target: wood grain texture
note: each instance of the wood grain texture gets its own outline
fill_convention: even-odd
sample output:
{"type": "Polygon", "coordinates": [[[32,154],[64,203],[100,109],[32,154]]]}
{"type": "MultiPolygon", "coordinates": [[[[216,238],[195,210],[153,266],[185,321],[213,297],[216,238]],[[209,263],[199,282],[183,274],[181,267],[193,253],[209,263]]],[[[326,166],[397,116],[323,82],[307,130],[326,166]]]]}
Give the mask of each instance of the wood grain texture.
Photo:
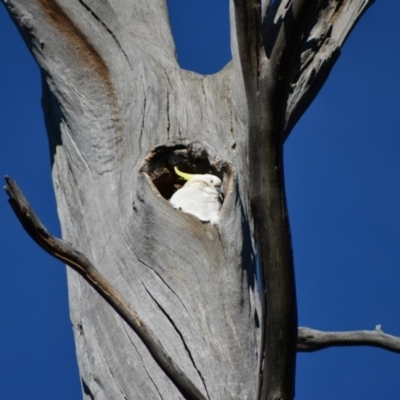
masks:
{"type": "MultiPolygon", "coordinates": [[[[63,237],[95,264],[101,273],[122,295],[128,304],[134,304],[138,315],[158,336],[166,350],[198,387],[212,399],[256,399],[259,378],[261,309],[255,273],[256,243],[248,195],[254,182],[248,167],[249,135],[252,126],[262,131],[276,117],[261,107],[257,119],[248,111],[266,103],[257,96],[271,95],[266,78],[271,70],[267,50],[290,49],[291,65],[280,107],[284,122],[279,129],[280,145],[315,96],[334,63],[337,52],[362,12],[372,2],[359,0],[316,0],[310,17],[300,28],[304,34],[293,49],[290,42],[275,42],[274,38],[285,39],[284,25],[294,29],[289,2],[259,2],[231,1],[232,62],[215,75],[205,76],[180,69],[177,63],[165,1],[91,0],[2,0],[41,68],[43,87],[43,105],[52,159],[52,173],[63,237]],[[225,195],[218,228],[172,208],[162,189],[174,183],[170,172],[175,163],[183,163],[195,171],[213,171],[223,178],[225,195]],[[282,34],[273,37],[274,28],[280,29],[282,34]],[[243,59],[243,50],[250,56],[243,59]]],[[[84,399],[132,399],[181,398],[180,393],[157,365],[139,338],[88,284],[74,272],[68,272],[71,318],[74,331],[84,399]]],[[[261,182],[265,171],[258,171],[261,182]]]]}

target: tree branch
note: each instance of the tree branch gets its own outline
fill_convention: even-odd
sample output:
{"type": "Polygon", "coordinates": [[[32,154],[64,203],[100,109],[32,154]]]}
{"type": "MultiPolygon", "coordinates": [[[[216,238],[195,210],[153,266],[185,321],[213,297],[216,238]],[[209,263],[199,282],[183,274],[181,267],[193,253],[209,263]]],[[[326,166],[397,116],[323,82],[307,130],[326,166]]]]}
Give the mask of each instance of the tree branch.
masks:
{"type": "Polygon", "coordinates": [[[335,49],[339,48],[371,0],[282,0],[271,3],[258,1],[250,2],[234,0],[237,43],[244,81],[248,108],[249,190],[249,201],[256,234],[264,296],[263,307],[259,398],[263,400],[280,398],[289,399],[294,398],[294,384],[297,336],[297,315],[295,282],[289,221],[287,211],[283,167],[283,143],[291,129],[314,98],[335,61],[335,49]],[[325,47],[321,47],[320,42],[310,57],[304,57],[312,41],[323,28],[334,38],[335,46],[329,47],[331,51],[326,60],[325,47]],[[315,79],[316,64],[322,57],[324,69],[320,66],[318,79],[315,79]],[[308,79],[308,86],[302,86],[303,79],[308,79]]]}
{"type": "Polygon", "coordinates": [[[291,72],[291,80],[290,95],[287,102],[286,119],[282,140],[286,139],[297,122],[317,95],[328,77],[340,54],[342,46],[364,12],[373,4],[374,0],[318,0],[317,8],[309,22],[300,47],[296,56],[296,60],[291,72]]]}
{"type": "Polygon", "coordinates": [[[299,0],[295,2],[284,1],[271,4],[266,14],[266,22],[261,33],[263,42],[259,50],[259,68],[257,98],[257,109],[249,110],[249,144],[250,202],[259,248],[262,282],[265,295],[264,301],[262,342],[264,347],[261,351],[259,398],[263,400],[282,399],[288,400],[294,398],[294,392],[297,334],[297,313],[295,281],[290,229],[287,208],[284,182],[282,137],[291,71],[298,48],[301,42],[302,34],[315,7],[316,1],[299,0]]]}
{"type": "Polygon", "coordinates": [[[65,263],[81,275],[111,306],[140,338],[159,366],[171,380],[186,399],[205,400],[206,398],[167,353],[162,344],[150,327],[146,325],[115,288],[107,281],[84,255],[73,248],[71,244],[50,234],[41,222],[14,180],[7,176],[5,178],[7,184],[4,188],[9,196],[9,202],[21,224],[32,239],[49,254],[65,263]]]}
{"type": "Polygon", "coordinates": [[[258,398],[263,400],[276,399],[292,399],[294,395],[294,387],[297,337],[297,306],[290,230],[287,212],[283,171],[282,136],[291,70],[301,41],[303,31],[315,6],[310,6],[310,1],[300,0],[295,2],[285,1],[272,3],[255,1],[234,0],[235,24],[238,50],[243,76],[248,108],[249,200],[256,236],[264,297],[262,301],[263,305],[258,398]]]}
{"type": "Polygon", "coordinates": [[[298,337],[297,352],[311,352],[321,350],[329,347],[340,346],[369,346],[381,348],[396,353],[400,353],[400,337],[397,337],[384,333],[381,329],[379,324],[374,330],[351,331],[345,332],[325,332],[305,327],[300,327],[298,331],[298,337]]]}
{"type": "Polygon", "coordinates": [[[260,42],[260,26],[261,20],[260,16],[261,8],[261,4],[257,1],[254,2],[245,0],[233,0],[234,8],[234,16],[236,32],[237,44],[242,73],[244,80],[245,90],[249,109],[255,109],[256,107],[258,82],[257,82],[259,70],[259,55],[258,49],[260,42]]]}

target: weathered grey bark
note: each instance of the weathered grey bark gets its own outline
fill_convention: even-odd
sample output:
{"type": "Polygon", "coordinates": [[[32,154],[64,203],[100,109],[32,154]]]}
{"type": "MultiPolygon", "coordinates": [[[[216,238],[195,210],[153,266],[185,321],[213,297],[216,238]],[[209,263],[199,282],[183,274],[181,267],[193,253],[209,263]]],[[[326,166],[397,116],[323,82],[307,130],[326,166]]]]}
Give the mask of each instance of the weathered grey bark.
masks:
{"type": "MultiPolygon", "coordinates": [[[[261,398],[293,398],[294,389],[295,348],[297,327],[294,276],[283,183],[282,143],[316,94],[330,71],[349,32],[371,1],[365,0],[295,1],[255,2],[231,1],[232,41],[233,61],[216,75],[204,76],[181,70],[177,64],[165,1],[91,0],[3,0],[41,69],[43,84],[43,105],[49,137],[53,166],[52,170],[63,237],[89,259],[159,337],[167,352],[204,394],[212,399],[255,399],[258,391],[261,398]],[[218,228],[202,223],[192,216],[173,210],[168,201],[176,182],[172,171],[173,165],[184,165],[189,172],[213,172],[224,179],[225,199],[218,228]],[[255,262],[257,243],[268,301],[261,314],[255,272],[255,262]]],[[[140,339],[85,281],[73,272],[68,272],[71,311],[84,397],[98,399],[181,398],[180,393],[158,366],[140,339]]]]}

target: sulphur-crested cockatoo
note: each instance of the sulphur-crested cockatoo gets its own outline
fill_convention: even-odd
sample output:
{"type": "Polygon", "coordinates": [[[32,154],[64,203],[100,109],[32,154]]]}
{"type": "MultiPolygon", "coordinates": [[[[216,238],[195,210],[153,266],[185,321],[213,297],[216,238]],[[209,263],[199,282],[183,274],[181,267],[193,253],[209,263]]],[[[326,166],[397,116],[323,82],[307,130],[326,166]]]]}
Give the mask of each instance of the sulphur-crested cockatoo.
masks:
{"type": "Polygon", "coordinates": [[[174,208],[196,216],[201,221],[205,222],[209,221],[214,224],[218,224],[219,214],[219,210],[221,206],[221,180],[216,176],[208,174],[190,174],[181,172],[176,166],[175,169],[176,174],[187,181],[183,187],[174,193],[170,200],[171,203],[174,208]]]}

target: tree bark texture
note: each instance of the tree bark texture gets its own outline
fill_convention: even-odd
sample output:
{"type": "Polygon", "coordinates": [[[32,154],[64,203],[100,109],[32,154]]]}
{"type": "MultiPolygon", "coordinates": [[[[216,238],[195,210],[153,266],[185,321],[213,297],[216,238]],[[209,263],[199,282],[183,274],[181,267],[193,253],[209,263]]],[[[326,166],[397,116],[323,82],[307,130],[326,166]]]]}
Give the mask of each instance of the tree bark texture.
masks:
{"type": "MultiPolygon", "coordinates": [[[[167,352],[205,396],[211,399],[293,398],[297,324],[294,277],[289,227],[286,213],[282,162],[283,142],[322,86],[339,54],[341,45],[371,0],[334,0],[255,2],[231,0],[232,62],[217,74],[206,76],[179,69],[165,1],[91,0],[2,0],[42,70],[43,106],[49,138],[52,161],[52,173],[63,237],[88,258],[159,338],[167,352]],[[172,208],[168,199],[180,184],[173,172],[174,165],[188,172],[212,173],[222,178],[225,195],[219,225],[215,227],[172,208]],[[266,292],[268,303],[261,305],[255,273],[258,258],[262,272],[262,293],[266,292]]],[[[102,298],[75,271],[68,271],[68,281],[71,313],[84,399],[127,399],[182,398],[180,393],[158,366],[140,339],[102,298]]]]}

